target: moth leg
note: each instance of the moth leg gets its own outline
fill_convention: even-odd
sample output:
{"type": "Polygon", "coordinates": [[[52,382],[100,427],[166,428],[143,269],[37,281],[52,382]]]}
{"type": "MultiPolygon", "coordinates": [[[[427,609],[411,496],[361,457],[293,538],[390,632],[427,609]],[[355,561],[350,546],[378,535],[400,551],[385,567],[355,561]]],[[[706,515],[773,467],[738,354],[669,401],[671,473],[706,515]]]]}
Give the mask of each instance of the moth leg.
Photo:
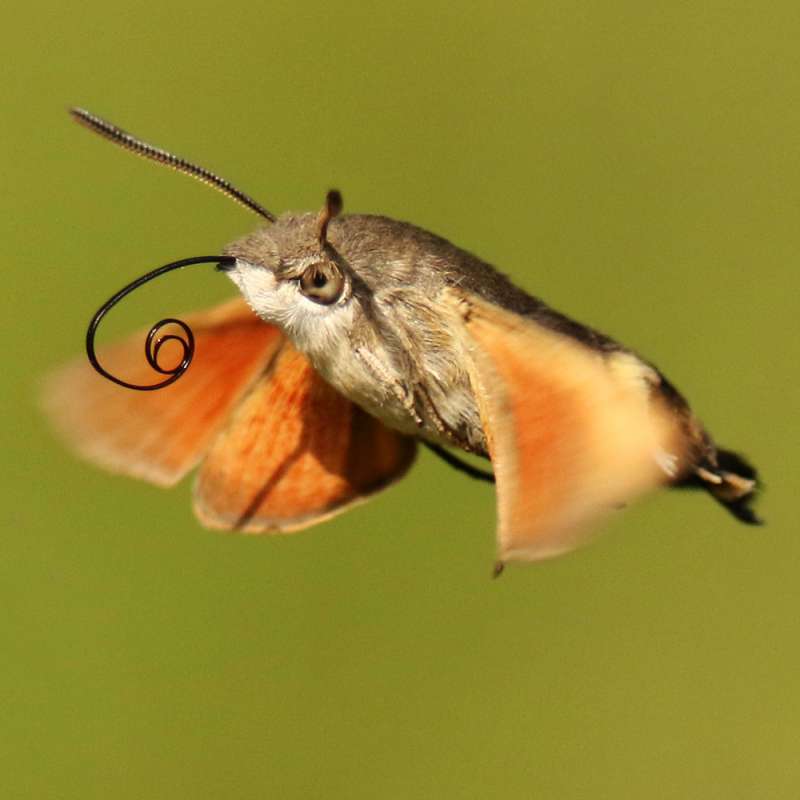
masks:
{"type": "Polygon", "coordinates": [[[414,388],[415,393],[421,400],[427,412],[438,432],[447,438],[458,440],[458,438],[453,430],[446,423],[442,418],[433,402],[427,389],[422,381],[416,381],[414,388]]]}
{"type": "Polygon", "coordinates": [[[459,458],[440,445],[425,440],[421,440],[425,447],[426,447],[446,463],[458,471],[462,472],[475,479],[491,483],[495,483],[495,477],[492,472],[475,467],[459,458]]]}
{"type": "Polygon", "coordinates": [[[361,363],[372,375],[375,379],[390,387],[392,391],[419,428],[424,426],[424,421],[418,413],[415,396],[404,384],[391,374],[389,370],[369,351],[363,348],[355,347],[354,353],[361,363]]]}
{"type": "Polygon", "coordinates": [[[431,397],[426,385],[420,379],[414,383],[414,389],[416,396],[420,399],[425,411],[438,432],[451,443],[469,452],[472,452],[469,444],[460,433],[447,423],[441,415],[431,397]]]}

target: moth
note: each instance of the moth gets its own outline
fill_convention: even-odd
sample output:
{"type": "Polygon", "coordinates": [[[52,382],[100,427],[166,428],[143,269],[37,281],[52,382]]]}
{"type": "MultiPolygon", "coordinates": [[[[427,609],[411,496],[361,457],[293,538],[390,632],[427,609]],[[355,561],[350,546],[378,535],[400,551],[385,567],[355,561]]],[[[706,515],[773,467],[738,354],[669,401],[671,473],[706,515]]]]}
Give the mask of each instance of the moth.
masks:
{"type": "MultiPolygon", "coordinates": [[[[736,453],[718,447],[681,394],[655,366],[611,338],[548,307],[479,258],[412,224],[374,215],[342,214],[341,195],[332,190],[319,213],[289,213],[277,217],[218,175],[144,142],[85,110],[71,110],[76,121],[126,149],[205,182],[261,216],[267,224],[224,248],[219,267],[241,292],[241,297],[186,318],[194,334],[194,361],[184,376],[160,391],[137,394],[103,379],[82,358],[57,370],[46,384],[45,405],[57,428],[79,454],[107,469],[169,487],[195,468],[194,511],[207,527],[255,533],[299,531],[345,510],[397,481],[411,466],[419,442],[468,475],[496,482],[498,573],[509,559],[536,560],[569,551],[584,539],[593,520],[657,486],[702,488],[745,524],[760,522],[750,506],[759,486],[755,469],[736,453]],[[490,459],[492,472],[479,470],[453,454],[453,449],[490,459]]],[[[153,367],[142,360],[140,335],[101,350],[102,360],[135,382],[147,383],[153,367]]]]}

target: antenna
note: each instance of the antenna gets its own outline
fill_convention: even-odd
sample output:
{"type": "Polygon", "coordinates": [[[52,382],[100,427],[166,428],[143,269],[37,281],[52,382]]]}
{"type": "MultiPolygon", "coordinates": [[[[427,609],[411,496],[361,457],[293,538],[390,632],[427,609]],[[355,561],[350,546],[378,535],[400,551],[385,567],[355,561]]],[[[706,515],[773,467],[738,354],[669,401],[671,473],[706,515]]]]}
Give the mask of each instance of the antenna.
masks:
{"type": "Polygon", "coordinates": [[[271,222],[275,222],[276,217],[250,197],[223,178],[202,167],[196,165],[182,158],[147,143],[130,134],[111,123],[83,109],[71,108],[69,112],[75,121],[117,145],[147,159],[151,160],[188,175],[214,188],[241,205],[271,222]]]}

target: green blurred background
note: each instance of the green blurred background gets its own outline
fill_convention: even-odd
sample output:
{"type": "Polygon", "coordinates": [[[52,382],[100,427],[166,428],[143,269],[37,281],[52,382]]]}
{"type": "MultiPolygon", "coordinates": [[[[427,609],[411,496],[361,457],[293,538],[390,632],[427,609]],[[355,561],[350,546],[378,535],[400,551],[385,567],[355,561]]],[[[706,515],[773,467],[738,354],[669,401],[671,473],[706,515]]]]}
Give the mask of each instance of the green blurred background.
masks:
{"type": "MultiPolygon", "coordinates": [[[[2,238],[5,255],[2,480],[0,794],[3,798],[479,798],[796,798],[800,793],[800,625],[798,490],[800,171],[800,12],[797,3],[672,3],[400,4],[145,2],[89,3],[13,3],[1,11],[3,54],[2,238]],[[68,121],[66,105],[76,103],[227,176],[274,211],[317,208],[330,185],[342,188],[347,209],[409,219],[473,250],[558,307],[617,336],[655,361],[688,395],[721,442],[749,454],[765,473],[764,529],[745,529],[703,496],[663,492],[616,516],[593,545],[561,560],[512,568],[492,582],[494,495],[424,454],[408,479],[378,499],[312,531],[279,539],[222,536],[200,529],[190,513],[189,483],[169,492],[105,474],[76,461],[54,441],[36,408],[36,381],[52,366],[81,351],[85,323],[100,302],[129,279],[174,258],[214,252],[255,225],[255,218],[197,184],[121,153],[68,121]]],[[[160,281],[127,302],[109,328],[120,332],[231,294],[227,280],[199,269],[160,281]]]]}

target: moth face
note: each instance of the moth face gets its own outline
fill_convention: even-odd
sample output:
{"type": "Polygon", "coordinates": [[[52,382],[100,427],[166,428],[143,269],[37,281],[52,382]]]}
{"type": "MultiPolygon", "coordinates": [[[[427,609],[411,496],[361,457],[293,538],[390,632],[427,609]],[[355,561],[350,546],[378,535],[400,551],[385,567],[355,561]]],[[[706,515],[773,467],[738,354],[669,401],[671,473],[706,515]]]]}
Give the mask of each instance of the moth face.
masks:
{"type": "Polygon", "coordinates": [[[324,253],[318,252],[277,261],[273,266],[238,258],[233,266],[224,270],[237,286],[257,315],[267,322],[281,327],[298,348],[307,352],[315,352],[325,347],[333,339],[344,335],[352,318],[352,285],[344,270],[324,253]]]}

